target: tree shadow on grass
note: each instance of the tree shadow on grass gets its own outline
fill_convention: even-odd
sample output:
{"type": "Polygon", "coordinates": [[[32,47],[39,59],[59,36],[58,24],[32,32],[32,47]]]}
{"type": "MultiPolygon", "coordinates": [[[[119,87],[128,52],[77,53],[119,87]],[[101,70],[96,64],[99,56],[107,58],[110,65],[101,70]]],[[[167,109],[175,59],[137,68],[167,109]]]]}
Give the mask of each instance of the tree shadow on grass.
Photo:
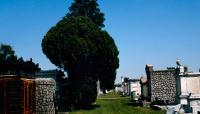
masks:
{"type": "Polygon", "coordinates": [[[92,104],[94,105],[85,106],[79,107],[75,107],[75,110],[93,110],[100,107],[100,105],[92,104]]]}
{"type": "Polygon", "coordinates": [[[142,107],[143,106],[142,103],[138,103],[128,102],[127,105],[130,106],[139,107],[137,106],[142,107]]]}
{"type": "MultiPolygon", "coordinates": [[[[143,107],[143,105],[144,104],[140,103],[129,102],[125,104],[129,105],[127,106],[140,107],[146,108],[148,107],[143,107]]],[[[161,108],[157,106],[156,106],[153,105],[147,108],[151,108],[153,110],[158,110],[156,111],[161,110],[161,108]]]]}

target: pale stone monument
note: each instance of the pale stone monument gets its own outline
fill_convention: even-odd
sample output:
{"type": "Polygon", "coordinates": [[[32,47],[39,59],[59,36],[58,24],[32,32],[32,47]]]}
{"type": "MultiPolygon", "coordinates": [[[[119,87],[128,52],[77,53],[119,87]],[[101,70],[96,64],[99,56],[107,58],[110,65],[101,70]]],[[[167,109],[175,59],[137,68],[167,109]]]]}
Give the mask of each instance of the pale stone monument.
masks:
{"type": "Polygon", "coordinates": [[[100,81],[99,80],[96,82],[97,86],[97,95],[101,95],[102,91],[101,93],[100,85],[100,81]]]}
{"type": "Polygon", "coordinates": [[[179,87],[178,92],[180,101],[179,102],[184,105],[188,105],[189,108],[190,106],[190,112],[194,113],[192,114],[196,114],[200,113],[200,72],[195,72],[197,73],[180,73],[180,75],[178,76],[177,85],[178,89],[179,87]]]}
{"type": "Polygon", "coordinates": [[[140,80],[138,79],[129,79],[128,85],[129,89],[128,91],[130,96],[131,95],[133,94],[134,98],[134,100],[138,100],[139,96],[140,98],[141,93],[141,89],[140,80]]]}

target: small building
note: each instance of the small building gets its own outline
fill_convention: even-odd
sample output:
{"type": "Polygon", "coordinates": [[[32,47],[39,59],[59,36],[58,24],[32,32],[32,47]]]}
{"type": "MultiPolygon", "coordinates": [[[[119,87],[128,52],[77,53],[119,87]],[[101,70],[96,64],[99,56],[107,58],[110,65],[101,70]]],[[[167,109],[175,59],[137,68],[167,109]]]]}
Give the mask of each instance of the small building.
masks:
{"type": "Polygon", "coordinates": [[[45,70],[39,71],[35,73],[35,78],[51,78],[55,80],[56,84],[55,95],[56,93],[55,97],[56,101],[56,105],[57,105],[59,109],[60,107],[60,103],[61,95],[60,97],[61,91],[60,90],[61,86],[60,82],[62,78],[63,76],[64,78],[64,73],[56,69],[52,70],[45,70]]]}
{"type": "Polygon", "coordinates": [[[195,114],[200,113],[200,72],[192,73],[185,72],[183,73],[180,72],[179,76],[178,74],[177,82],[177,86],[178,90],[177,95],[179,99],[179,103],[183,105],[188,105],[186,106],[190,107],[189,113],[190,112],[191,112],[195,114]]]}
{"type": "Polygon", "coordinates": [[[129,88],[128,90],[128,94],[132,96],[134,99],[134,100],[138,100],[139,96],[140,98],[141,93],[141,89],[140,80],[138,79],[129,79],[128,84],[128,88],[129,88]]]}
{"type": "Polygon", "coordinates": [[[55,100],[55,82],[53,79],[49,78],[31,78],[26,76],[6,75],[1,75],[0,78],[0,114],[48,114],[55,114],[55,104],[54,106],[55,100]]]}
{"type": "Polygon", "coordinates": [[[35,78],[50,78],[54,79],[57,83],[56,84],[56,91],[59,91],[60,87],[59,89],[60,85],[59,84],[61,83],[58,83],[61,77],[65,75],[63,74],[58,70],[56,69],[53,70],[42,70],[35,73],[35,78]]]}
{"type": "Polygon", "coordinates": [[[187,67],[180,64],[180,60],[177,60],[177,66],[176,68],[172,67],[168,68],[165,70],[153,70],[153,66],[151,65],[146,65],[146,70],[148,82],[148,93],[150,97],[152,102],[156,100],[160,100],[165,101],[166,104],[168,100],[168,104],[174,104],[173,108],[168,108],[167,113],[172,114],[176,113],[177,112],[182,113],[186,113],[199,114],[200,112],[200,72],[188,72],[188,68],[187,67]]]}
{"type": "Polygon", "coordinates": [[[180,95],[180,103],[183,104],[187,104],[187,97],[191,94],[200,94],[200,72],[196,73],[190,73],[180,74],[178,80],[177,79],[178,84],[177,82],[178,90],[178,95],[180,95]]]}
{"type": "Polygon", "coordinates": [[[122,86],[121,86],[123,93],[123,95],[125,95],[129,96],[134,97],[135,101],[136,100],[140,97],[141,93],[140,79],[130,79],[126,77],[125,77],[122,83],[122,86]]]}
{"type": "Polygon", "coordinates": [[[173,67],[170,67],[165,70],[154,70],[152,65],[146,65],[146,71],[148,82],[148,96],[150,96],[151,102],[159,100],[160,101],[167,102],[167,104],[176,104],[176,97],[177,93],[176,87],[176,83],[177,69],[173,67]]]}

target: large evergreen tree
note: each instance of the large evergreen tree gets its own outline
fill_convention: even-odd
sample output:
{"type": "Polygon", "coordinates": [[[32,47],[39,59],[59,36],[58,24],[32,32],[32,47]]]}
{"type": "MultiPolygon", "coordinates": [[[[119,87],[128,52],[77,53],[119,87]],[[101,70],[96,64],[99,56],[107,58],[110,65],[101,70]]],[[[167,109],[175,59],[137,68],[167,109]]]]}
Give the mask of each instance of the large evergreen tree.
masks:
{"type": "MultiPolygon", "coordinates": [[[[100,81],[101,89],[103,89],[105,91],[106,89],[109,90],[113,88],[114,83],[116,76],[116,70],[119,66],[119,62],[118,55],[119,53],[116,46],[114,41],[112,37],[105,31],[101,30],[101,40],[99,40],[98,47],[99,50],[98,51],[96,58],[96,63],[98,68],[97,69],[98,73],[97,76],[100,81]]],[[[74,1],[69,9],[69,11],[66,16],[67,17],[78,16],[76,15],[86,16],[88,17],[100,28],[104,27],[104,23],[103,25],[104,19],[105,21],[104,15],[100,10],[97,0],[74,0],[74,1]]]]}
{"type": "Polygon", "coordinates": [[[67,83],[68,87],[66,88],[71,92],[67,92],[71,104],[88,105],[95,101],[96,97],[96,81],[100,79],[101,86],[104,90],[106,89],[110,89],[113,87],[116,75],[116,70],[119,66],[118,51],[113,39],[106,31],[102,30],[104,19],[104,14],[100,12],[97,0],[75,0],[71,7],[69,8],[69,12],[66,16],[47,32],[42,42],[42,49],[44,53],[50,60],[54,64],[60,68],[62,68],[67,71],[68,77],[67,83]]]}
{"type": "Polygon", "coordinates": [[[87,17],[80,16],[77,16],[73,17],[65,18],[56,24],[56,26],[52,27],[47,33],[42,42],[42,47],[43,51],[48,58],[49,58],[52,63],[59,67],[64,69],[67,72],[69,80],[68,81],[70,87],[67,87],[67,89],[70,89],[66,96],[70,98],[68,102],[75,105],[88,105],[95,101],[96,97],[96,81],[97,79],[95,74],[95,70],[94,61],[97,51],[97,47],[96,47],[98,39],[100,39],[100,29],[87,17]]]}

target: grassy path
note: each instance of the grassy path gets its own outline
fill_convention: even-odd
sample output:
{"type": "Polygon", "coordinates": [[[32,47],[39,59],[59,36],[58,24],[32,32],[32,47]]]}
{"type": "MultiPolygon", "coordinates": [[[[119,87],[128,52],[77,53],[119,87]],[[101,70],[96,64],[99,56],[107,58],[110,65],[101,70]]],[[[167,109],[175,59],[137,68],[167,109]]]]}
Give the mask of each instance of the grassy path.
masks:
{"type": "Polygon", "coordinates": [[[99,97],[96,102],[95,108],[90,110],[78,110],[68,113],[71,114],[161,114],[165,113],[161,111],[156,111],[149,108],[136,107],[128,105],[129,99],[124,97],[120,97],[119,95],[115,94],[107,94],[109,95],[99,97]]]}

